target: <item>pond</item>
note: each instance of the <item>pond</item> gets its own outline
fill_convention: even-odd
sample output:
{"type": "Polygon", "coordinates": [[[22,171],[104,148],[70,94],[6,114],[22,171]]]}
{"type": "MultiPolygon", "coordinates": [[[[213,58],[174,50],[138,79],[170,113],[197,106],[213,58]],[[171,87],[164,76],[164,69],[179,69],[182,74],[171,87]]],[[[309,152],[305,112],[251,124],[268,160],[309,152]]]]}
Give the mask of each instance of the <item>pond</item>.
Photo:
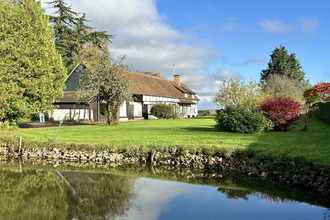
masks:
{"type": "Polygon", "coordinates": [[[275,185],[266,181],[243,177],[214,173],[204,173],[192,170],[144,166],[120,166],[114,167],[80,166],[65,166],[56,164],[51,166],[39,163],[11,161],[11,162],[0,161],[0,216],[5,219],[141,219],[145,220],[152,219],[300,219],[330,219],[330,199],[319,195],[283,186],[275,185]]]}

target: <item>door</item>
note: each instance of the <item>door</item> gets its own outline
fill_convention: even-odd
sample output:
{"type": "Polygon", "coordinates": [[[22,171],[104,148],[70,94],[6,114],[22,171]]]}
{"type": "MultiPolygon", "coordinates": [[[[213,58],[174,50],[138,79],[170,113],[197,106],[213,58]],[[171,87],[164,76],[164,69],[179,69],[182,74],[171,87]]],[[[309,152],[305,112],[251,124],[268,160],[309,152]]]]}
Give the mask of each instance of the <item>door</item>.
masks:
{"type": "Polygon", "coordinates": [[[148,105],[143,105],[142,112],[142,116],[144,119],[148,119],[148,105]]]}
{"type": "Polygon", "coordinates": [[[127,108],[127,114],[128,120],[133,120],[134,118],[134,105],[129,105],[128,103],[127,108]]]}

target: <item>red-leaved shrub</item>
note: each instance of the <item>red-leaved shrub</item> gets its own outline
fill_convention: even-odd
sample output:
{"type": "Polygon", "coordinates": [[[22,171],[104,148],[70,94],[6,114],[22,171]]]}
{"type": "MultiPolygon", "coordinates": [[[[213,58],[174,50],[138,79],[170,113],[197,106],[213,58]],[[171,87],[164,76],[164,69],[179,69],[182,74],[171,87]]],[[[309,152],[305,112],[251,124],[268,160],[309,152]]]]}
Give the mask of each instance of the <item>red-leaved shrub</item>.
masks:
{"type": "Polygon", "coordinates": [[[298,115],[301,110],[302,110],[302,106],[300,103],[296,102],[289,98],[277,97],[278,98],[273,98],[269,99],[262,104],[259,108],[269,120],[273,123],[275,130],[286,131],[289,126],[293,124],[294,121],[298,119],[298,115]]]}
{"type": "Polygon", "coordinates": [[[325,102],[330,101],[330,82],[323,82],[315,85],[310,89],[309,89],[304,92],[304,96],[309,102],[313,104],[319,102],[325,102]]]}

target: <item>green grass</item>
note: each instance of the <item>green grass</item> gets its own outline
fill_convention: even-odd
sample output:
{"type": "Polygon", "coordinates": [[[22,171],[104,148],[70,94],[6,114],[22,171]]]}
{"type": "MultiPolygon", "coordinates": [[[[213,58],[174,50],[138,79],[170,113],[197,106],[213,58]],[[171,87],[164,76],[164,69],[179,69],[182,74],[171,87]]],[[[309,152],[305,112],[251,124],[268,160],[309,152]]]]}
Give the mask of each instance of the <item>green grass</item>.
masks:
{"type": "MultiPolygon", "coordinates": [[[[272,155],[282,155],[290,157],[303,157],[310,161],[322,164],[330,165],[330,126],[318,121],[311,123],[307,132],[294,131],[288,132],[267,132],[256,134],[241,134],[216,131],[214,127],[215,122],[212,117],[171,120],[149,120],[129,122],[122,123],[117,126],[95,125],[67,126],[61,128],[54,142],[60,144],[62,143],[67,144],[102,146],[124,146],[128,147],[132,146],[137,147],[143,146],[164,147],[178,146],[191,148],[222,149],[230,151],[234,149],[258,151],[272,155]]],[[[49,127],[45,128],[23,129],[11,131],[4,131],[0,132],[0,136],[11,135],[23,136],[23,140],[31,142],[47,142],[53,135],[58,127],[49,127]]]]}

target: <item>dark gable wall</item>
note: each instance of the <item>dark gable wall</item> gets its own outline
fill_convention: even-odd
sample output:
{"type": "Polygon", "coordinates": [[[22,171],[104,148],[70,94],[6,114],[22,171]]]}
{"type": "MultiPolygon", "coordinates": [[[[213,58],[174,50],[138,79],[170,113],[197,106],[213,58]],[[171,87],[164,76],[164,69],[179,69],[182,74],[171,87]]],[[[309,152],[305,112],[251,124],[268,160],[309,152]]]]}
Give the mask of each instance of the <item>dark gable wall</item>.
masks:
{"type": "Polygon", "coordinates": [[[84,74],[86,67],[84,65],[80,65],[74,69],[69,76],[66,82],[65,81],[66,89],[63,91],[77,91],[78,87],[78,80],[79,75],[84,74]]]}

